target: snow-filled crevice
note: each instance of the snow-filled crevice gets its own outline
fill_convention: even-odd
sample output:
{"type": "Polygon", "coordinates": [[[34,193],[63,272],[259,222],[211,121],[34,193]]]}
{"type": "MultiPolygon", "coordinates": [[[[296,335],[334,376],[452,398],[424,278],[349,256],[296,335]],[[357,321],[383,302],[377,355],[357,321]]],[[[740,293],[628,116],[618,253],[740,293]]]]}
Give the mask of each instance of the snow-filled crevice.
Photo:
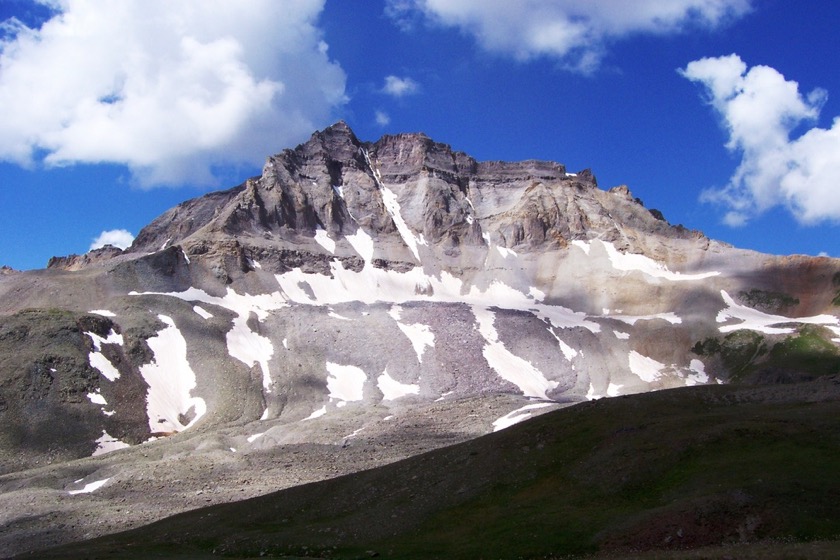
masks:
{"type": "Polygon", "coordinates": [[[158,319],[166,325],[157,335],[146,340],[147,344],[154,354],[154,359],[150,363],[140,367],[140,373],[148,385],[147,398],[147,412],[151,433],[172,433],[184,430],[195,424],[206,413],[206,404],[204,400],[191,394],[196,385],[196,377],[187,359],[187,348],[186,341],[171,318],[165,315],[158,315],[158,319]],[[193,418],[185,424],[183,421],[189,414],[193,418]]]}
{"type": "Polygon", "coordinates": [[[484,347],[483,354],[489,365],[501,377],[519,388],[524,396],[548,400],[547,393],[559,386],[559,382],[546,379],[543,373],[529,362],[510,352],[498,338],[498,334],[494,326],[495,318],[495,313],[488,309],[474,305],[473,309],[478,325],[478,329],[486,342],[484,347]]]}

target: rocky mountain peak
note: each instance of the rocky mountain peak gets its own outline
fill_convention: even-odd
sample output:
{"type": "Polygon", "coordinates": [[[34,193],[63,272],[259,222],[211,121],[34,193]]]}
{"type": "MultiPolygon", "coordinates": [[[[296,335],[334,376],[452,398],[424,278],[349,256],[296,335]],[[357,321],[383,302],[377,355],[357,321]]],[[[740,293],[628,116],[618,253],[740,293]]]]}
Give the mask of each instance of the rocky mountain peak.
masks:
{"type": "Polygon", "coordinates": [[[265,255],[278,249],[311,255],[302,259],[310,263],[330,256],[318,237],[325,234],[339,257],[363,258],[345,239],[360,232],[378,241],[375,259],[380,265],[403,268],[434,260],[460,259],[463,251],[486,251],[496,245],[513,250],[528,252],[568,246],[569,242],[597,237],[618,242],[624,250],[642,253],[651,250],[650,242],[640,240],[650,235],[666,238],[694,238],[699,234],[674,227],[642,207],[625,186],[601,192],[590,169],[570,174],[562,164],[549,161],[527,160],[518,162],[479,161],[421,133],[386,135],[374,142],[361,142],[343,120],[312,135],[308,141],[269,157],[260,175],[231,190],[190,200],[165,213],[140,232],[131,251],[149,252],[180,244],[191,258],[218,255],[220,247],[229,247],[232,236],[243,254],[265,255]]]}

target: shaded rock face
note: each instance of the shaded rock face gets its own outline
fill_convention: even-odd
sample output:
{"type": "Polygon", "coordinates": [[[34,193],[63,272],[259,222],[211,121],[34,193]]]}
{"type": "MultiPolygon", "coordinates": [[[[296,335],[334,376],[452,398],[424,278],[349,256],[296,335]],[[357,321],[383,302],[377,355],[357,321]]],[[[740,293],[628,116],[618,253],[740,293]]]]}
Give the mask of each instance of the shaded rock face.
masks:
{"type": "MultiPolygon", "coordinates": [[[[136,444],[148,438],[148,431],[142,427],[145,422],[145,387],[131,363],[131,346],[128,354],[118,345],[107,343],[98,348],[122,376],[119,383],[107,384],[89,358],[94,349],[96,337],[105,338],[118,327],[108,318],[95,315],[80,315],[58,309],[22,311],[11,316],[0,317],[0,421],[3,427],[0,438],[5,449],[14,449],[16,453],[5,455],[1,467],[3,472],[28,463],[42,464],[90,455],[97,449],[96,441],[106,431],[114,436],[136,444]],[[119,401],[122,412],[119,416],[101,414],[108,401],[119,401]]],[[[131,342],[143,346],[142,338],[131,342]]]]}
{"type": "MultiPolygon", "coordinates": [[[[586,400],[701,384],[731,382],[780,383],[834,373],[840,362],[840,262],[829,258],[777,257],[739,250],[667,221],[620,186],[604,192],[588,170],[570,174],[562,164],[542,161],[481,162],[421,134],[399,134],[364,143],[342,122],[316,133],[305,143],[268,158],[261,174],[236,187],[184,202],[149,223],[126,251],[106,247],[86,255],[52,259],[48,270],[0,273],[0,472],[16,473],[50,460],[66,465],[48,476],[56,496],[85,476],[118,481],[128,489],[136,477],[173,469],[192,474],[214,464],[213,476],[241,472],[265,492],[278,474],[272,456],[300,446],[318,450],[287,484],[336,475],[321,468],[332,454],[356,445],[367,447],[340,471],[348,472],[498,430],[540,413],[586,400]],[[804,372],[802,363],[823,364],[804,372]]],[[[121,521],[123,528],[192,505],[205,476],[183,474],[184,495],[132,493],[134,516],[121,521]]],[[[0,511],[49,497],[33,488],[0,494],[0,511]]],[[[0,549],[27,550],[25,522],[0,540],[0,549]]],[[[83,509],[73,518],[92,535],[105,530],[83,509]]],[[[245,496],[222,491],[216,501],[245,496]]]]}

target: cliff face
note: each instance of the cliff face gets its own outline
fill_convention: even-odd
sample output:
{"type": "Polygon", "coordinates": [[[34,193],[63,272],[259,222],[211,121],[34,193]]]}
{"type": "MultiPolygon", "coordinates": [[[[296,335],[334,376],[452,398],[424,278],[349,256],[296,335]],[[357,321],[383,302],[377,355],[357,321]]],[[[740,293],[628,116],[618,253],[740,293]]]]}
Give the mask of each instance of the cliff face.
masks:
{"type": "MultiPolygon", "coordinates": [[[[588,170],[570,174],[562,164],[541,161],[481,162],[421,134],[402,134],[362,143],[342,121],[267,160],[262,173],[237,187],[184,202],[148,224],[127,251],[106,248],[86,255],[53,259],[48,270],[0,274],[0,426],[0,472],[36,466],[46,450],[57,461],[103,454],[121,448],[125,457],[140,457],[144,438],[164,438],[160,445],[177,445],[186,470],[210,457],[262,481],[267,475],[265,455],[299,444],[317,444],[326,455],[362,441],[377,451],[341,468],[346,472],[481,435],[548,410],[591,399],[696,385],[730,382],[772,383],[813,378],[840,371],[840,262],[829,258],[777,257],[736,249],[666,221],[660,213],[645,208],[624,185],[604,192],[588,170]],[[68,427],[54,438],[44,426],[68,427]]],[[[185,500],[156,493],[162,513],[184,507],[185,500]]],[[[311,465],[297,482],[329,476],[311,465]]],[[[151,506],[138,494],[133,505],[143,512],[151,506]]],[[[109,476],[133,476],[110,463],[109,476]]],[[[153,460],[139,471],[160,467],[153,460]]]]}
{"type": "Polygon", "coordinates": [[[274,238],[304,246],[320,229],[338,240],[361,229],[384,245],[382,259],[420,263],[418,243],[429,248],[422,253],[435,257],[471,248],[488,248],[490,244],[524,253],[565,248],[571,241],[597,238],[619,243],[622,250],[641,252],[645,245],[636,242],[640,236],[706,240],[699,233],[668,225],[659,215],[644,208],[624,186],[601,192],[591,172],[568,173],[563,165],[552,162],[479,162],[421,134],[388,135],[373,143],[359,141],[345,123],[341,122],[315,134],[308,142],[269,158],[261,175],[232,190],[195,199],[170,210],[141,231],[131,251],[150,252],[179,243],[187,249],[224,235],[249,239],[249,245],[265,245],[258,240],[274,238]]]}

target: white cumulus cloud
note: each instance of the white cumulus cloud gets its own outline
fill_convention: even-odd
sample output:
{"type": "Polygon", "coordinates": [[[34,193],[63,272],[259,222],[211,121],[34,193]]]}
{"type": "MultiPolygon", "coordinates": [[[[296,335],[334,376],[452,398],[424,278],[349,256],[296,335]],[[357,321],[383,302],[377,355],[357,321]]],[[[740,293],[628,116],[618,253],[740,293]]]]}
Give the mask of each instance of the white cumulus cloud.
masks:
{"type": "Polygon", "coordinates": [[[417,93],[419,89],[419,84],[410,77],[401,78],[393,75],[390,75],[385,78],[385,82],[382,91],[387,94],[396,97],[401,97],[417,93]]]}
{"type": "Polygon", "coordinates": [[[91,243],[89,250],[90,251],[109,245],[122,249],[128,248],[134,240],[134,236],[128,231],[124,229],[117,229],[104,231],[91,243]]]}
{"type": "Polygon", "coordinates": [[[329,58],[317,21],[325,0],[180,0],[176,2],[165,0],[40,0],[54,8],[54,16],[36,29],[8,20],[0,37],[0,107],[4,107],[0,128],[0,159],[26,165],[70,165],[80,163],[112,163],[128,165],[140,185],[195,183],[212,184],[214,166],[261,163],[265,156],[301,139],[332,119],[334,109],[344,103],[345,73],[329,58]]]}
{"type": "Polygon", "coordinates": [[[751,0],[522,0],[515,2],[507,0],[388,0],[386,14],[404,29],[410,28],[413,20],[419,17],[440,25],[456,27],[473,36],[482,47],[490,51],[511,55],[522,61],[543,55],[559,59],[569,67],[582,71],[590,71],[597,67],[609,42],[631,34],[643,33],[656,34],[677,33],[692,27],[714,28],[746,13],[751,8],[751,0]]]}
{"type": "Polygon", "coordinates": [[[813,127],[796,137],[793,133],[803,126],[816,121],[827,95],[824,90],[817,89],[806,95],[800,93],[798,83],[787,79],[775,69],[764,65],[748,68],[738,55],[695,60],[680,71],[683,76],[704,86],[711,105],[720,117],[729,137],[727,148],[742,155],[741,161],[726,187],[704,191],[701,199],[723,204],[728,210],[723,221],[734,226],[744,225],[752,218],[777,205],[784,205],[800,223],[807,224],[840,220],[840,118],[835,118],[830,129],[813,127]]]}

